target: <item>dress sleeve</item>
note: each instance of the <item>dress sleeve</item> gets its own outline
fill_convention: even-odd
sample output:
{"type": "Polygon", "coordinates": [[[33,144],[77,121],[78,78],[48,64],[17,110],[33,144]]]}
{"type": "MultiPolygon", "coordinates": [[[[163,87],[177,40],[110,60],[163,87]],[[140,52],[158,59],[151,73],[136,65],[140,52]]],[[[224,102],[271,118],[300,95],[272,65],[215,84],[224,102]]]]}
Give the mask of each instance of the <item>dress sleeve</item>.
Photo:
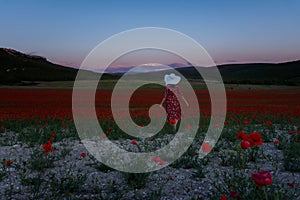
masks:
{"type": "Polygon", "coordinates": [[[177,89],[178,95],[181,97],[183,97],[183,94],[181,89],[179,85],[178,84],[177,89]]]}

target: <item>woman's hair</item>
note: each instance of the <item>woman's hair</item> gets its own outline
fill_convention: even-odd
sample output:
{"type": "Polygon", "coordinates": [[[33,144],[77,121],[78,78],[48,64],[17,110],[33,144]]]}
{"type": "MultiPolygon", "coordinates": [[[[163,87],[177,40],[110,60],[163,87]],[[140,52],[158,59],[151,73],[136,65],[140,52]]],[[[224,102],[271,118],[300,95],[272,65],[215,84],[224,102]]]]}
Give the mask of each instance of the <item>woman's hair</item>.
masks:
{"type": "Polygon", "coordinates": [[[172,88],[176,87],[178,85],[176,84],[169,84],[168,86],[172,88]]]}

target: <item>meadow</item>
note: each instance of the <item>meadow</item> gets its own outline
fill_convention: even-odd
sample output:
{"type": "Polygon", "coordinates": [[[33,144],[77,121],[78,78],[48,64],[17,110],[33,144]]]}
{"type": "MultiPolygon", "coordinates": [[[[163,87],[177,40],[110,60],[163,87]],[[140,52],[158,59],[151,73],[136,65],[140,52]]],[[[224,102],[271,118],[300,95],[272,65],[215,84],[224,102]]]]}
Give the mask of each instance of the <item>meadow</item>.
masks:
{"type": "MultiPolygon", "coordinates": [[[[293,86],[235,85],[226,85],[227,103],[227,113],[221,137],[213,148],[203,140],[209,124],[212,119],[217,127],[219,122],[211,116],[209,94],[202,83],[193,84],[199,102],[200,112],[199,130],[192,144],[183,156],[173,163],[169,164],[162,158],[156,158],[149,161],[157,165],[169,165],[157,172],[133,174],[117,171],[104,165],[91,156],[80,141],[72,118],[72,82],[54,82],[42,83],[34,87],[0,87],[0,156],[2,163],[0,167],[0,199],[300,199],[300,87],[293,86]],[[204,159],[199,159],[197,153],[201,149],[209,153],[204,159]]],[[[110,109],[110,101],[113,83],[106,81],[103,89],[96,92],[96,110],[99,122],[105,133],[101,137],[107,137],[126,150],[135,152],[148,151],[159,148],[168,143],[174,136],[171,127],[171,122],[165,122],[164,127],[156,136],[144,140],[130,136],[121,131],[115,122],[110,109]]],[[[130,113],[134,121],[142,127],[149,123],[148,109],[151,105],[160,103],[163,96],[163,88],[159,86],[148,86],[138,89],[132,97],[130,103],[130,113]]],[[[189,124],[185,124],[187,136],[189,133],[189,124]]]]}

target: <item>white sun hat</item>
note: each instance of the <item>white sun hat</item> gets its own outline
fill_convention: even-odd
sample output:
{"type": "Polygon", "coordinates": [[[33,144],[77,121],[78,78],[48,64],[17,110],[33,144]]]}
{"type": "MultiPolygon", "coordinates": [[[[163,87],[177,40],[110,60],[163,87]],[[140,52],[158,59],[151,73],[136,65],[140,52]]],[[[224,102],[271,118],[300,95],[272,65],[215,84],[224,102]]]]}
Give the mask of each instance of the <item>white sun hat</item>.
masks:
{"type": "Polygon", "coordinates": [[[181,79],[181,77],[176,75],[173,73],[169,74],[170,75],[166,74],[164,77],[164,78],[166,85],[171,84],[171,85],[175,85],[179,83],[181,79]]]}

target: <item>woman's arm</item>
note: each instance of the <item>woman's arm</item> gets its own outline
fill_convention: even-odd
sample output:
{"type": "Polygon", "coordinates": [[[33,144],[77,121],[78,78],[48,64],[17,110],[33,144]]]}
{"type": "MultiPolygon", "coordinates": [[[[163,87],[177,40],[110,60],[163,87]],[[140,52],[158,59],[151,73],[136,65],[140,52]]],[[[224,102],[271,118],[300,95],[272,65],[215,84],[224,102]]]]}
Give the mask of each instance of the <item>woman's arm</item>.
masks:
{"type": "Polygon", "coordinates": [[[166,99],[167,93],[167,86],[164,91],[164,96],[160,104],[160,107],[162,107],[162,105],[166,99]]]}
{"type": "Polygon", "coordinates": [[[182,92],[180,87],[178,85],[178,91],[180,96],[187,106],[189,106],[189,104],[187,100],[185,98],[182,92]]]}
{"type": "Polygon", "coordinates": [[[183,97],[185,96],[181,96],[186,105],[189,106],[189,104],[185,98],[183,97]]]}
{"type": "Polygon", "coordinates": [[[160,105],[161,108],[163,103],[164,103],[165,99],[165,98],[166,97],[164,97],[161,102],[160,105]]]}

